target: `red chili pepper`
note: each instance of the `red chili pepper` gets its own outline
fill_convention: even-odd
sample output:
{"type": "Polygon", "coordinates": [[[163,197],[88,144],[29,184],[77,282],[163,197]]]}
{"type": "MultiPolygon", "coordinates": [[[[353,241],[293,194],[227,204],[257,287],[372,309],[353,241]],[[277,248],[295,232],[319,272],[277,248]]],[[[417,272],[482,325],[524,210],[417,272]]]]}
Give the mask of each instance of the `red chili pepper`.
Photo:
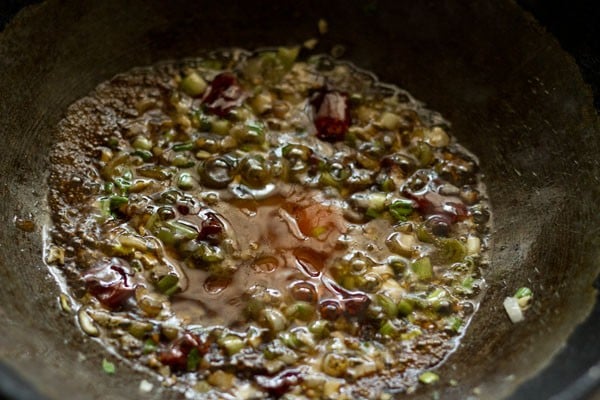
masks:
{"type": "Polygon", "coordinates": [[[314,121],[317,131],[317,137],[322,140],[332,142],[343,140],[350,125],[350,114],[348,108],[348,96],[344,93],[336,91],[325,91],[318,94],[312,103],[315,108],[315,116],[314,121]]]}
{"type": "Polygon", "coordinates": [[[100,301],[104,305],[112,309],[122,306],[129,298],[133,296],[135,288],[131,286],[128,280],[128,267],[125,262],[117,258],[109,260],[104,260],[86,272],[83,276],[88,291],[100,301]]]}
{"type": "Polygon", "coordinates": [[[241,105],[243,101],[244,95],[243,90],[239,84],[235,75],[230,72],[223,72],[215,77],[211,83],[202,101],[203,105],[205,106],[206,110],[221,117],[227,116],[232,109],[241,105]]]}

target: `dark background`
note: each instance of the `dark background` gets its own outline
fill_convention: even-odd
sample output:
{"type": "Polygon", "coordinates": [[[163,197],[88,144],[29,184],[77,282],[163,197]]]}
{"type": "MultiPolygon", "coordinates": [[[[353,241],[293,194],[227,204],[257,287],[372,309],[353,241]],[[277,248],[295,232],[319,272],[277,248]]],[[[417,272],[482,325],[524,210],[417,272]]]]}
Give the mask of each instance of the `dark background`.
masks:
{"type": "MultiPolygon", "coordinates": [[[[596,109],[600,111],[600,1],[596,0],[518,0],[517,2],[526,10],[530,12],[546,29],[556,37],[563,48],[574,57],[581,70],[584,79],[592,88],[594,95],[594,102],[596,109]]],[[[29,0],[0,0],[0,30],[2,30],[7,22],[21,8],[26,5],[40,2],[29,0]]]]}
{"type": "MultiPolygon", "coordinates": [[[[572,55],[580,68],[583,78],[590,86],[594,95],[594,102],[596,109],[600,112],[600,0],[518,0],[517,3],[534,16],[546,30],[556,37],[563,49],[572,55]]],[[[556,361],[574,356],[590,358],[582,364],[587,365],[593,364],[597,359],[598,349],[600,345],[593,329],[577,329],[565,348],[557,357],[556,361]],[[575,352],[573,343],[580,343],[591,350],[587,353],[575,352]]],[[[514,396],[520,398],[537,398],[536,391],[539,386],[540,382],[550,386],[559,384],[562,380],[553,379],[553,375],[570,375],[574,377],[581,376],[585,371],[574,370],[569,364],[557,362],[552,371],[544,371],[531,381],[522,386],[514,396]]],[[[0,30],[2,30],[7,22],[19,9],[28,4],[39,2],[28,0],[0,0],[0,30]]],[[[566,399],[579,398],[600,382],[588,382],[576,389],[567,397],[557,397],[557,399],[566,399]],[[577,393],[578,389],[582,392],[577,393]]],[[[600,307],[597,306],[585,325],[597,324],[600,319],[600,307]]]]}

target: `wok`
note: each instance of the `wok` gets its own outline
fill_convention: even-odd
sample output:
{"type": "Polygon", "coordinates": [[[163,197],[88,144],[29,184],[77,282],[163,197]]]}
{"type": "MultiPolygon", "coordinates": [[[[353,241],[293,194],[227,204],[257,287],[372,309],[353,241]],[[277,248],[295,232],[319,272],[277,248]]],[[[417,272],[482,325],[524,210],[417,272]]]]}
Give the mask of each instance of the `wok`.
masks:
{"type": "Polygon", "coordinates": [[[248,48],[299,43],[317,34],[316,23],[320,17],[328,20],[330,29],[317,50],[328,50],[334,43],[346,46],[345,58],[406,89],[451,120],[456,137],[480,158],[494,213],[494,237],[491,266],[484,272],[490,289],[458,349],[439,370],[443,382],[437,386],[420,388],[411,398],[430,398],[435,390],[445,398],[465,398],[473,394],[481,398],[547,398],[558,393],[561,399],[581,395],[599,382],[585,372],[600,359],[600,351],[595,335],[599,327],[593,283],[599,272],[599,172],[600,129],[590,93],[572,60],[538,24],[512,1],[380,1],[358,2],[334,1],[276,2],[92,1],[55,0],[27,8],[12,21],[0,37],[0,219],[3,228],[0,232],[0,356],[3,364],[0,385],[5,394],[22,398],[134,399],[138,398],[169,399],[184,398],[180,393],[163,389],[151,376],[124,363],[117,363],[118,373],[112,377],[101,372],[101,358],[115,359],[98,343],[79,331],[72,316],[61,312],[57,300],[60,288],[42,262],[43,227],[50,221],[46,198],[49,147],[53,144],[53,130],[68,105],[114,74],[161,60],[193,56],[205,49],[234,46],[248,48]],[[536,297],[524,323],[511,324],[502,307],[502,300],[521,286],[530,286],[536,297]],[[13,224],[15,216],[35,220],[35,232],[23,232],[13,224]],[[137,389],[142,378],[155,382],[155,390],[143,396],[137,389]],[[460,383],[455,387],[446,384],[451,378],[460,383]],[[564,392],[581,375],[579,383],[564,392]]]}

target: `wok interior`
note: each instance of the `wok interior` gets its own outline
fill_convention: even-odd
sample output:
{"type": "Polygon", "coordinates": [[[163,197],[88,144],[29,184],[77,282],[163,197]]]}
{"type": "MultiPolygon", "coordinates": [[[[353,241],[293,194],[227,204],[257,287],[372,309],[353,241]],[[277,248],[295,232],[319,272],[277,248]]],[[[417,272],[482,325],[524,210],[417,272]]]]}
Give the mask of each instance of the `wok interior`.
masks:
{"type": "MultiPolygon", "coordinates": [[[[202,50],[234,46],[245,48],[296,44],[317,35],[317,19],[326,18],[330,30],[320,43],[324,52],[336,43],[346,46],[345,58],[377,74],[384,81],[397,83],[449,119],[460,142],[479,156],[493,206],[494,241],[491,265],[485,273],[489,290],[461,345],[439,372],[443,380],[457,379],[459,387],[441,386],[446,398],[462,398],[478,386],[484,399],[505,396],[547,363],[593,306],[592,282],[597,275],[598,245],[591,234],[598,221],[598,192],[596,155],[600,146],[598,123],[591,99],[572,60],[562,52],[557,44],[511,2],[481,3],[384,1],[353,5],[343,2],[268,3],[131,1],[51,1],[22,12],[0,38],[0,113],[3,145],[0,149],[0,211],[4,229],[0,230],[0,315],[3,321],[0,357],[51,398],[77,397],[137,398],[139,382],[148,375],[120,363],[116,377],[102,373],[99,360],[108,356],[105,349],[78,330],[71,315],[62,315],[57,302],[59,289],[42,264],[42,227],[49,220],[46,205],[46,174],[53,129],[68,105],[120,71],[162,60],[194,56],[202,50]],[[502,307],[502,300],[521,286],[530,286],[536,296],[525,323],[511,325],[502,307]],[[26,233],[14,228],[13,217],[30,215],[36,220],[36,232],[26,233]]],[[[148,398],[179,398],[179,393],[154,391],[148,398]]],[[[421,388],[414,396],[426,396],[432,388],[421,388]]]]}

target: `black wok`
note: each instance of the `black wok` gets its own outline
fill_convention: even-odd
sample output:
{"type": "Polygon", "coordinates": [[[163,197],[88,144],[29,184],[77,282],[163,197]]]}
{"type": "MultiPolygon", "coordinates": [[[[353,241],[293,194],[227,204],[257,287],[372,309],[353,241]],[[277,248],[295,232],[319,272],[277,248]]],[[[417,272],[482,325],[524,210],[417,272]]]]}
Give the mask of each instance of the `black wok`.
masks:
{"type": "MultiPolygon", "coordinates": [[[[445,398],[503,398],[547,398],[562,391],[600,359],[600,349],[594,338],[598,327],[598,306],[592,315],[596,293],[592,285],[599,272],[600,127],[591,96],[571,58],[562,51],[557,43],[512,1],[471,1],[267,2],[101,1],[53,1],[27,8],[12,21],[0,37],[0,222],[0,358],[4,366],[0,388],[24,398],[34,390],[33,397],[92,399],[183,398],[180,393],[156,388],[149,396],[137,391],[141,379],[154,379],[122,362],[115,377],[102,373],[101,358],[113,357],[76,327],[73,316],[61,312],[58,306],[59,287],[42,262],[43,227],[49,220],[46,198],[48,151],[53,142],[53,130],[68,105],[116,73],[160,60],[192,56],[205,49],[233,46],[247,48],[298,43],[316,35],[316,20],[326,18],[331,29],[321,42],[323,51],[340,42],[348,49],[344,57],[405,88],[453,122],[453,130],[459,140],[480,157],[494,212],[494,241],[491,267],[484,273],[490,288],[460,347],[440,369],[442,384],[419,389],[412,397],[429,399],[435,390],[445,398]],[[520,286],[532,287],[536,300],[524,323],[512,325],[502,307],[502,300],[520,286]],[[16,229],[14,217],[33,218],[37,228],[31,233],[16,229]],[[460,382],[455,388],[446,384],[451,378],[460,382]],[[583,320],[583,324],[565,346],[566,341],[583,320]],[[23,389],[14,373],[26,382],[23,389]]],[[[599,381],[586,377],[572,394],[580,395],[599,381]]]]}

